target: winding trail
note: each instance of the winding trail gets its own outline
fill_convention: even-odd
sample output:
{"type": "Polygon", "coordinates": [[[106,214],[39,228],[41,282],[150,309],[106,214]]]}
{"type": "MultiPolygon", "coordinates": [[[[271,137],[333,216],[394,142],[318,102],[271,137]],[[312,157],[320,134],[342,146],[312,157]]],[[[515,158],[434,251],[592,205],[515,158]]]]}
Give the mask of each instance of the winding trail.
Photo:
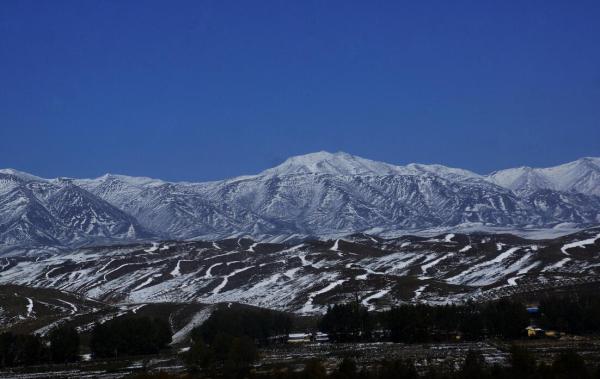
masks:
{"type": "Polygon", "coordinates": [[[77,306],[74,305],[74,304],[67,301],[61,299],[57,299],[57,300],[70,306],[71,308],[71,315],[74,315],[78,310],[77,306]]]}
{"type": "Polygon", "coordinates": [[[341,279],[327,285],[327,286],[317,291],[310,293],[307,301],[304,305],[300,311],[300,313],[310,313],[314,311],[313,301],[315,297],[319,295],[330,291],[347,281],[349,279],[341,279]]]}
{"type": "Polygon", "coordinates": [[[570,256],[570,254],[566,251],[569,249],[577,247],[583,248],[587,245],[595,244],[596,240],[600,239],[600,232],[599,234],[592,238],[586,240],[578,241],[566,244],[561,248],[561,252],[565,255],[570,256]]]}
{"type": "Polygon", "coordinates": [[[369,311],[373,311],[376,307],[374,305],[370,304],[370,301],[373,300],[378,299],[384,296],[388,293],[389,293],[391,289],[387,288],[379,291],[365,298],[361,301],[362,305],[368,308],[369,311]]]}
{"type": "Polygon", "coordinates": [[[211,273],[211,271],[213,268],[223,264],[224,263],[217,263],[215,264],[214,264],[208,268],[203,278],[208,279],[213,277],[211,273]]]}
{"type": "Polygon", "coordinates": [[[215,295],[217,294],[227,285],[229,278],[234,276],[255,266],[249,266],[239,269],[235,270],[231,273],[223,277],[223,280],[221,284],[213,289],[212,294],[215,295]]]}

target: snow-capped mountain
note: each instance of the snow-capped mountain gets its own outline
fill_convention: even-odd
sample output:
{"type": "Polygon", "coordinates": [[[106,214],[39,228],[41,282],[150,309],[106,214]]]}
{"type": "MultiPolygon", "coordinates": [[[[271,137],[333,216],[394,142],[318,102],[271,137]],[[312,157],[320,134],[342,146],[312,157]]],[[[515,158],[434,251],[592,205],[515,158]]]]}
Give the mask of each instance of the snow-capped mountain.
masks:
{"type": "Polygon", "coordinates": [[[46,244],[67,245],[119,240],[136,240],[148,238],[179,239],[214,239],[235,236],[247,236],[261,240],[280,240],[291,238],[339,236],[358,232],[381,233],[437,227],[455,227],[463,224],[521,228],[530,227],[547,228],[562,224],[586,226],[600,223],[600,158],[585,158],[553,168],[539,169],[523,168],[499,171],[487,176],[460,169],[436,165],[411,164],[400,166],[370,160],[343,153],[320,152],[289,158],[280,165],[258,174],[205,183],[173,183],[160,180],[108,174],[95,179],[45,179],[14,170],[0,170],[0,245],[46,244]]]}
{"type": "Polygon", "coordinates": [[[531,193],[541,189],[546,189],[569,192],[574,192],[591,195],[600,195],[600,158],[587,157],[572,162],[557,166],[548,168],[539,168],[523,167],[497,171],[487,177],[490,181],[503,187],[508,188],[518,193],[531,193]]]}
{"type": "Polygon", "coordinates": [[[58,179],[54,180],[47,180],[13,171],[3,170],[0,174],[0,243],[4,245],[63,245],[110,241],[114,239],[132,240],[153,237],[152,233],[147,231],[131,216],[89,192],[75,185],[69,180],[58,179]]]}
{"type": "Polygon", "coordinates": [[[402,175],[421,175],[432,174],[447,179],[457,179],[480,178],[480,176],[467,170],[452,168],[440,165],[426,165],[413,163],[405,166],[399,166],[367,159],[340,152],[334,154],[322,151],[304,155],[291,157],[281,164],[273,168],[264,171],[259,175],[268,176],[276,176],[300,174],[326,174],[340,176],[379,176],[402,175]]]}

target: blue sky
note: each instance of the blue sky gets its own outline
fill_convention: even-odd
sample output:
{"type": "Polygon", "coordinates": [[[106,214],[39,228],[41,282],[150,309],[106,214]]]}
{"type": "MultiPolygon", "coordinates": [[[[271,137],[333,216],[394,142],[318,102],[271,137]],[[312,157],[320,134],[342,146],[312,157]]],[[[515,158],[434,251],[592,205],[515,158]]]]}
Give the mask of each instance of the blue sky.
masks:
{"type": "Polygon", "coordinates": [[[48,1],[4,0],[0,12],[0,167],[11,167],[47,177],[63,176],[94,177],[108,172],[157,177],[172,180],[209,180],[262,171],[290,156],[321,150],[341,151],[392,163],[437,163],[484,172],[520,165],[548,166],[586,156],[600,156],[600,2],[536,1],[238,1],[48,1]]]}

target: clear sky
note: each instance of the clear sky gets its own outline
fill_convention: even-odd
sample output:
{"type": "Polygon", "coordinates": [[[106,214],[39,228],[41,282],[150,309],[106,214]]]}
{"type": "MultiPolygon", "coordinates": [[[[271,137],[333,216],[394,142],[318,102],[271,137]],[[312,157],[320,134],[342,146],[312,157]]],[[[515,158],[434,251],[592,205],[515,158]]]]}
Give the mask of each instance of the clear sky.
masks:
{"type": "Polygon", "coordinates": [[[11,167],[43,176],[95,177],[107,172],[194,181],[218,179],[257,172],[281,162],[285,157],[321,150],[340,151],[392,163],[437,163],[484,172],[520,165],[549,166],[585,156],[600,156],[600,1],[252,1],[49,1],[3,0],[0,5],[0,167],[11,167]]]}

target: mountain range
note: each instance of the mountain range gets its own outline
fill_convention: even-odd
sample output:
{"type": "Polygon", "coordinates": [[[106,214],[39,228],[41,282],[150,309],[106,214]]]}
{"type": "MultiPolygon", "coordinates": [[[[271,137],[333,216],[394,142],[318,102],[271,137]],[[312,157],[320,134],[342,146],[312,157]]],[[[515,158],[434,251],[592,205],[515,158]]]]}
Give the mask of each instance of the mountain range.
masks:
{"type": "Polygon", "coordinates": [[[344,153],[318,152],[289,158],[280,165],[257,174],[218,181],[195,183],[183,182],[177,183],[154,179],[109,174],[93,179],[56,178],[46,179],[12,169],[0,169],[0,245],[5,247],[26,246],[74,246],[144,240],[219,239],[231,237],[250,237],[256,240],[275,242],[293,238],[341,236],[361,232],[377,235],[394,232],[441,227],[450,228],[466,225],[511,228],[553,228],[567,224],[578,228],[600,224],[600,158],[584,158],[552,168],[514,168],[483,175],[466,170],[436,165],[411,164],[400,166],[370,160],[344,153]]]}

